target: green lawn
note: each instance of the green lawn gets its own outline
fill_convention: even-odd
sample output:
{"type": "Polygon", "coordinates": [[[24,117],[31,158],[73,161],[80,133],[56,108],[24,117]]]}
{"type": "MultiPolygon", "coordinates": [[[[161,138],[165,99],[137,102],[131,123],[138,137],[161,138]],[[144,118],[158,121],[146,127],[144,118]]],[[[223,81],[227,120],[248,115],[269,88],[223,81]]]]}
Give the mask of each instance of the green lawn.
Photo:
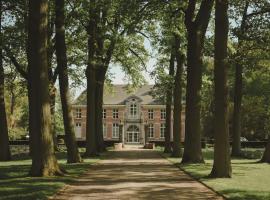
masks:
{"type": "Polygon", "coordinates": [[[257,163],[262,151],[261,149],[254,150],[250,149],[246,149],[244,153],[249,157],[257,158],[255,159],[242,159],[232,158],[232,167],[233,171],[232,178],[225,178],[215,179],[207,177],[209,174],[212,168],[213,149],[205,149],[203,151],[206,164],[195,164],[183,165],[179,164],[181,158],[169,158],[168,154],[165,155],[169,160],[175,164],[195,178],[199,180],[216,191],[222,194],[229,199],[242,200],[270,200],[270,165],[268,164],[257,163]]]}
{"type": "Polygon", "coordinates": [[[13,200],[18,199],[22,200],[47,199],[47,197],[52,195],[65,185],[65,184],[70,183],[77,177],[88,169],[90,164],[98,161],[98,158],[92,159],[84,159],[84,163],[74,164],[66,164],[65,153],[59,153],[57,156],[61,165],[68,173],[67,175],[61,177],[43,178],[37,178],[29,177],[28,174],[31,163],[31,160],[26,156],[20,158],[16,158],[16,160],[8,162],[0,162],[0,200],[13,200]]]}

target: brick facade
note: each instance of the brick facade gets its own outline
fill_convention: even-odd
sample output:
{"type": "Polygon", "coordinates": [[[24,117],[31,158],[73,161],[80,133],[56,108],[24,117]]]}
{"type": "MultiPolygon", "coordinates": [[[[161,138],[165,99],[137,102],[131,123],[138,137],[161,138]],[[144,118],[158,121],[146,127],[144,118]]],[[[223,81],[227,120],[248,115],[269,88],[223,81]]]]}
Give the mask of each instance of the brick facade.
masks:
{"type": "MultiPolygon", "coordinates": [[[[124,141],[124,143],[132,143],[143,144],[148,141],[164,141],[164,137],[161,136],[161,131],[165,129],[165,105],[157,104],[146,104],[144,99],[140,98],[140,95],[132,94],[122,100],[123,103],[113,104],[106,104],[105,100],[103,107],[103,120],[104,140],[120,141],[124,141]]],[[[73,112],[75,127],[76,136],[78,140],[85,140],[86,136],[86,105],[81,105],[77,103],[73,105],[73,112]]],[[[183,110],[182,115],[182,133],[181,140],[184,141],[184,126],[185,114],[183,110]]],[[[173,112],[172,110],[171,123],[173,128],[173,112]]],[[[173,136],[172,127],[171,132],[171,139],[173,136]]]]}

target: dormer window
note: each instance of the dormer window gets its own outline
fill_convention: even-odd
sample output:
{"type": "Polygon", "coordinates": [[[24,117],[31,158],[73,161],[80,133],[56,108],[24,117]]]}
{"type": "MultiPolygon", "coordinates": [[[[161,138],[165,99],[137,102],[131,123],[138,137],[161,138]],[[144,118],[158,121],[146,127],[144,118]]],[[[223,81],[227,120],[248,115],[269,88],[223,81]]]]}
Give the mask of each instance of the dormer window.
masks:
{"type": "Polygon", "coordinates": [[[137,114],[137,106],[136,102],[132,101],[130,105],[130,115],[132,116],[136,116],[137,114]]]}

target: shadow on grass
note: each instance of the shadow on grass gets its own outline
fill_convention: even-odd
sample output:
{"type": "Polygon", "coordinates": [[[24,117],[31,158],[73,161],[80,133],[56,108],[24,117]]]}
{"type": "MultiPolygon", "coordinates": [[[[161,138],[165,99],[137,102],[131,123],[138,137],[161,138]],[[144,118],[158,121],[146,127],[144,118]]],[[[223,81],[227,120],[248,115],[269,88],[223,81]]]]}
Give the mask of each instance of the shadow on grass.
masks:
{"type": "MultiPolygon", "coordinates": [[[[22,160],[15,160],[5,164],[4,166],[0,166],[0,200],[15,200],[20,199],[24,200],[33,199],[46,199],[66,184],[74,182],[75,178],[87,171],[89,168],[90,164],[95,161],[89,160],[83,163],[71,164],[60,164],[63,169],[67,171],[67,174],[64,176],[44,178],[34,177],[29,177],[28,175],[30,168],[31,163],[24,160],[30,159],[26,157],[22,160]]],[[[65,152],[60,152],[62,153],[57,153],[57,159],[65,159],[66,157],[65,152]]]]}

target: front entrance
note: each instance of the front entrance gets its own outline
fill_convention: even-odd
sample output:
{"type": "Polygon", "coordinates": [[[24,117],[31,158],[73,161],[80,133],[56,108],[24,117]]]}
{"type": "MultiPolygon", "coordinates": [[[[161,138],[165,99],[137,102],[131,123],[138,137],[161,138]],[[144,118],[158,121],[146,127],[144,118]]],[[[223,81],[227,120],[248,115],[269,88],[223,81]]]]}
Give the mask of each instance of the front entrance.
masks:
{"type": "Polygon", "coordinates": [[[135,125],[131,125],[127,130],[127,143],[139,143],[139,128],[135,125]]]}

